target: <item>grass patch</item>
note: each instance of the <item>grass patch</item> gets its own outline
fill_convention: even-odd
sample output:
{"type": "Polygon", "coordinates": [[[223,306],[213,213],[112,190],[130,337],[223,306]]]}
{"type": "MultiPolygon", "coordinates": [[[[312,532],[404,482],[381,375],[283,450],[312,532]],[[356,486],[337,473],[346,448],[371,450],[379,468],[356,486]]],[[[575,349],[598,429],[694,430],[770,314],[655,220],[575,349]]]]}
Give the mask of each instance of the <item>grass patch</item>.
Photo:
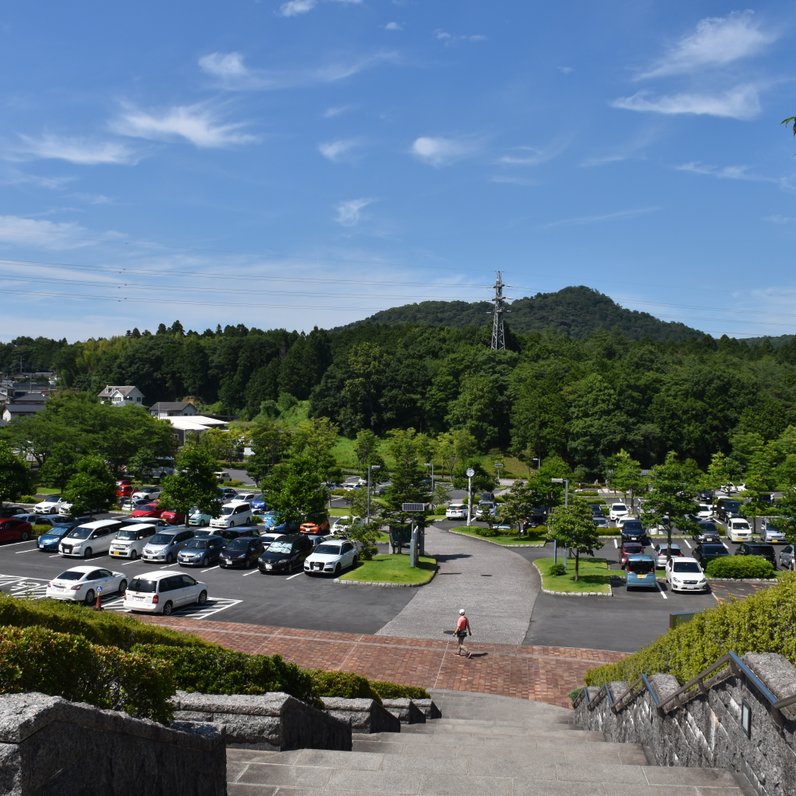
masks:
{"type": "Polygon", "coordinates": [[[545,526],[539,526],[539,528],[531,529],[523,536],[518,536],[516,532],[512,533],[508,532],[500,534],[496,536],[482,536],[476,532],[480,526],[458,526],[451,529],[453,532],[460,533],[479,539],[484,539],[490,542],[502,545],[522,545],[537,546],[544,545],[547,531],[545,526]]]}
{"type": "Polygon", "coordinates": [[[375,555],[371,561],[362,561],[358,567],[341,576],[340,580],[411,585],[421,585],[429,582],[435,573],[436,565],[436,558],[421,555],[416,568],[409,568],[409,556],[404,554],[379,554],[375,555]]]}
{"type": "Polygon", "coordinates": [[[575,582],[574,577],[575,566],[574,559],[569,560],[559,557],[559,563],[566,564],[567,568],[566,574],[559,576],[550,575],[550,569],[553,565],[553,558],[536,559],[535,563],[542,577],[542,586],[547,589],[560,592],[575,593],[591,592],[610,593],[612,580],[623,577],[623,573],[609,570],[607,561],[599,558],[580,558],[579,580],[575,582]]]}

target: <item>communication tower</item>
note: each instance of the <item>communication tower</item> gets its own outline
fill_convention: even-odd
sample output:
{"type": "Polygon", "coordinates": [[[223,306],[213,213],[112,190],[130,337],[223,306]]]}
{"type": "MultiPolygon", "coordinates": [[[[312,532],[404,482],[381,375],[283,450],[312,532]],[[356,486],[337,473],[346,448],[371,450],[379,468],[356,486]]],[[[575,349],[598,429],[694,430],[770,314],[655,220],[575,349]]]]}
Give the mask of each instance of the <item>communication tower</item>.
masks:
{"type": "Polygon", "coordinates": [[[493,315],[493,325],[491,341],[491,350],[501,350],[505,349],[505,340],[504,315],[507,311],[505,299],[503,295],[503,289],[505,285],[502,279],[502,272],[498,271],[496,281],[494,287],[495,291],[493,315]]]}

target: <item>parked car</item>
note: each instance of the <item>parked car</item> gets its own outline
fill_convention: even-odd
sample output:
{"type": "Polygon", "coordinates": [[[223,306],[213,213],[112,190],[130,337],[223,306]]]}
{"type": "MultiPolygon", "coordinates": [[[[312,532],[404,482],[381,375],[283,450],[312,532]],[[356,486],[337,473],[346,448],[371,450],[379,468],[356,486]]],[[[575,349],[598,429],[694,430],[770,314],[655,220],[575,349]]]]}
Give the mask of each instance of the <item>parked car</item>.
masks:
{"type": "Polygon", "coordinates": [[[715,522],[708,520],[703,520],[698,522],[697,527],[692,533],[691,535],[694,540],[698,542],[704,542],[706,536],[720,536],[720,532],[715,522]]]}
{"type": "Polygon", "coordinates": [[[88,558],[95,554],[104,554],[109,552],[110,546],[116,535],[123,525],[123,521],[106,519],[93,521],[77,526],[64,536],[59,545],[58,551],[61,556],[81,557],[88,558]]]}
{"type": "Polygon", "coordinates": [[[260,536],[260,528],[256,525],[246,525],[237,527],[223,528],[208,528],[209,532],[215,535],[222,537],[227,542],[240,537],[247,536],[260,536]]]}
{"type": "Polygon", "coordinates": [[[595,526],[599,528],[604,528],[609,527],[609,522],[607,518],[602,516],[593,516],[592,521],[595,526]]]}
{"type": "Polygon", "coordinates": [[[779,564],[782,569],[791,570],[794,568],[794,545],[787,545],[779,552],[778,560],[779,564]]]}
{"type": "Polygon", "coordinates": [[[362,517],[346,515],[345,516],[337,517],[331,525],[329,532],[333,535],[345,535],[352,526],[356,526],[362,524],[362,517]]]}
{"type": "Polygon", "coordinates": [[[622,517],[629,515],[629,510],[626,504],[617,502],[610,505],[609,512],[609,521],[616,522],[622,517]]]}
{"type": "Polygon", "coordinates": [[[751,540],[752,536],[752,530],[747,520],[741,517],[733,517],[728,520],[726,527],[726,533],[731,542],[741,542],[751,540]]]}
{"type": "Polygon", "coordinates": [[[728,498],[719,498],[717,501],[714,514],[718,519],[726,524],[733,518],[737,518],[741,516],[741,509],[742,505],[740,501],[728,498]]]}
{"type": "Polygon", "coordinates": [[[277,532],[268,532],[260,534],[260,538],[263,544],[264,550],[268,549],[273,542],[280,538],[284,536],[284,534],[277,532]]]}
{"type": "Polygon", "coordinates": [[[18,515],[25,512],[25,508],[13,505],[7,505],[0,508],[0,518],[6,518],[18,515]]]}
{"type": "Polygon", "coordinates": [[[184,547],[177,553],[177,563],[181,566],[198,566],[205,567],[218,562],[220,554],[226,543],[224,537],[214,534],[196,536],[188,540],[184,547]]]}
{"type": "Polygon", "coordinates": [[[299,526],[299,532],[307,534],[324,534],[328,533],[330,529],[328,516],[324,515],[310,516],[299,526]]]}
{"type": "Polygon", "coordinates": [[[673,558],[667,562],[665,571],[667,583],[673,592],[682,591],[707,591],[709,587],[702,568],[698,560],[690,557],[673,558]]]}
{"type": "Polygon", "coordinates": [[[128,498],[133,494],[134,489],[131,483],[117,483],[117,486],[115,492],[117,498],[122,499],[128,498]]]}
{"type": "Polygon", "coordinates": [[[466,505],[462,502],[451,502],[446,509],[446,520],[467,520],[467,510],[466,505]]]}
{"type": "Polygon", "coordinates": [[[16,517],[9,517],[7,518],[0,518],[0,542],[6,542],[27,541],[33,537],[33,531],[31,523],[16,517]]]}
{"type": "Polygon", "coordinates": [[[248,568],[256,566],[260,555],[264,552],[265,548],[259,536],[242,536],[226,542],[220,554],[219,563],[222,568],[229,568],[239,567],[248,568]]]}
{"type": "Polygon", "coordinates": [[[67,505],[71,505],[62,496],[59,495],[55,496],[51,496],[33,506],[32,511],[37,514],[66,513],[61,511],[61,508],[67,505]]]}
{"type": "Polygon", "coordinates": [[[313,547],[312,542],[307,534],[289,534],[273,542],[261,555],[258,560],[258,567],[261,573],[266,574],[296,571],[302,569],[304,561],[312,551],[313,547]]]}
{"type": "Polygon", "coordinates": [[[668,559],[671,557],[682,557],[683,553],[681,547],[677,544],[661,543],[654,545],[654,549],[656,558],[656,567],[661,568],[666,567],[668,559]]]}
{"type": "Polygon", "coordinates": [[[736,550],[735,555],[750,555],[763,557],[771,563],[776,570],[777,567],[777,560],[775,550],[772,544],[752,542],[742,542],[736,550]]]}
{"type": "Polygon", "coordinates": [[[37,540],[37,548],[43,552],[58,552],[59,545],[64,536],[70,532],[76,526],[71,524],[56,525],[50,530],[40,535],[37,540]]]}
{"type": "Polygon", "coordinates": [[[315,549],[304,561],[304,572],[309,575],[320,574],[329,574],[338,575],[344,570],[354,566],[358,560],[358,551],[353,542],[343,539],[333,539],[320,543],[315,549]]]}
{"type": "Polygon", "coordinates": [[[46,597],[59,600],[78,602],[82,602],[88,605],[94,605],[97,594],[125,593],[128,581],[123,573],[88,565],[74,567],[64,571],[48,583],[46,589],[46,597]]]}
{"type": "Polygon", "coordinates": [[[639,541],[623,541],[620,547],[619,556],[619,562],[622,568],[624,568],[628,559],[632,555],[641,555],[645,553],[645,548],[639,541]]]}
{"type": "Polygon", "coordinates": [[[252,523],[253,519],[253,515],[250,504],[246,503],[225,503],[221,508],[219,516],[210,520],[210,527],[215,528],[227,528],[242,525],[247,525],[252,523]]]}
{"type": "Polygon", "coordinates": [[[265,511],[267,508],[266,502],[264,496],[261,494],[257,494],[249,501],[252,507],[252,510],[257,513],[265,511]]]}
{"type": "Polygon", "coordinates": [[[159,613],[169,616],[175,608],[194,603],[202,605],[207,601],[208,591],[207,585],[182,572],[169,570],[160,570],[143,574],[132,578],[125,593],[123,607],[128,610],[140,612],[159,613]]]}
{"type": "Polygon", "coordinates": [[[188,525],[202,527],[208,526],[212,518],[210,514],[201,511],[198,507],[194,506],[189,512],[188,521],[188,525]]]}
{"type": "Polygon", "coordinates": [[[243,502],[251,504],[255,497],[259,497],[257,492],[237,491],[233,497],[228,500],[228,502],[233,503],[238,503],[243,502]]]}
{"type": "Polygon", "coordinates": [[[729,551],[723,543],[700,543],[694,549],[694,557],[705,570],[711,560],[729,555],[729,551]]]}
{"type": "Polygon", "coordinates": [[[713,515],[713,506],[707,503],[700,503],[695,514],[696,520],[711,520],[713,515]]]}
{"type": "Polygon", "coordinates": [[[144,548],[154,534],[158,531],[158,527],[152,523],[135,523],[126,525],[120,529],[110,545],[109,554],[112,558],[124,558],[135,560],[141,556],[144,548]]]}
{"type": "Polygon", "coordinates": [[[655,562],[652,556],[644,554],[631,554],[626,559],[625,565],[626,573],[626,589],[647,588],[658,589],[655,571],[655,562]]]}
{"type": "Polygon", "coordinates": [[[222,501],[227,502],[231,501],[237,494],[237,490],[231,487],[222,487],[218,489],[218,494],[222,501]]]}
{"type": "Polygon", "coordinates": [[[132,511],[130,515],[131,518],[160,518],[164,510],[165,509],[160,508],[156,501],[139,506],[132,511]]]}
{"type": "Polygon", "coordinates": [[[194,535],[194,531],[189,529],[182,530],[169,528],[160,530],[149,539],[142,551],[141,558],[146,561],[172,563],[176,561],[179,552],[194,535]]]}
{"type": "Polygon", "coordinates": [[[143,486],[132,493],[131,498],[133,501],[142,500],[149,502],[153,501],[159,498],[162,490],[159,486],[143,486]]]}
{"type": "Polygon", "coordinates": [[[760,537],[761,541],[769,543],[785,543],[786,539],[785,533],[778,527],[778,520],[774,518],[764,518],[760,532],[760,537]]]}
{"type": "Polygon", "coordinates": [[[166,509],[161,511],[160,517],[170,525],[174,526],[177,525],[186,525],[186,515],[183,513],[173,509],[166,509]]]}
{"type": "Polygon", "coordinates": [[[495,503],[491,500],[480,500],[477,506],[475,514],[477,519],[484,521],[494,518],[497,514],[497,508],[495,503]]]}
{"type": "Polygon", "coordinates": [[[275,511],[267,511],[260,515],[262,520],[262,524],[265,529],[269,530],[273,528],[278,524],[278,520],[277,515],[275,511]]]}

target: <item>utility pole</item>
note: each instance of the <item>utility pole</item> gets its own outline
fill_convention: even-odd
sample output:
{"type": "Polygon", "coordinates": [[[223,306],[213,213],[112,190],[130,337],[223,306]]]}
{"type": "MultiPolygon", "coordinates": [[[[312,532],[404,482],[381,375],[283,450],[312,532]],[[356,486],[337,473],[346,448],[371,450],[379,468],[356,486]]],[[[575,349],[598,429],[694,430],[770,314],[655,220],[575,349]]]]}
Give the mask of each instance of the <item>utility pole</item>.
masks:
{"type": "Polygon", "coordinates": [[[495,291],[493,315],[493,325],[491,341],[491,350],[505,350],[505,344],[504,313],[508,311],[506,308],[503,293],[504,284],[502,278],[502,272],[498,271],[496,281],[494,287],[495,291]]]}

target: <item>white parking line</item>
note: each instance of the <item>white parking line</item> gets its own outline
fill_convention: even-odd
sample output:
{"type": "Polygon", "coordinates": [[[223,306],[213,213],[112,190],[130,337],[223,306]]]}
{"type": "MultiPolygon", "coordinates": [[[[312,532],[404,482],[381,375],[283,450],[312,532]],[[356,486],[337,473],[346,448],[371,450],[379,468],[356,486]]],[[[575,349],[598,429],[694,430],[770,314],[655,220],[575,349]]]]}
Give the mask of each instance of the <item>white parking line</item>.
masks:
{"type": "Polygon", "coordinates": [[[20,555],[18,554],[23,554],[33,552],[37,552],[38,550],[37,546],[27,550],[16,551],[15,554],[20,555]]]}
{"type": "Polygon", "coordinates": [[[616,538],[615,539],[614,537],[613,542],[615,549],[618,549],[618,542],[616,538]]]}
{"type": "Polygon", "coordinates": [[[244,574],[243,573],[242,577],[246,577],[249,576],[253,574],[258,574],[259,572],[260,571],[256,568],[244,574]]]}
{"type": "Polygon", "coordinates": [[[288,576],[285,580],[290,580],[294,578],[298,577],[304,574],[303,571],[299,571],[301,572],[296,573],[293,575],[288,576]]]}
{"type": "Polygon", "coordinates": [[[659,581],[657,584],[659,591],[659,592],[663,599],[668,599],[668,597],[664,590],[663,586],[659,581]]]}
{"type": "Polygon", "coordinates": [[[683,540],[683,541],[688,548],[692,550],[692,546],[688,540],[684,539],[683,540]]]}
{"type": "Polygon", "coordinates": [[[221,565],[217,565],[215,566],[201,571],[202,573],[203,574],[207,572],[209,572],[215,569],[219,569],[221,565]]]}

